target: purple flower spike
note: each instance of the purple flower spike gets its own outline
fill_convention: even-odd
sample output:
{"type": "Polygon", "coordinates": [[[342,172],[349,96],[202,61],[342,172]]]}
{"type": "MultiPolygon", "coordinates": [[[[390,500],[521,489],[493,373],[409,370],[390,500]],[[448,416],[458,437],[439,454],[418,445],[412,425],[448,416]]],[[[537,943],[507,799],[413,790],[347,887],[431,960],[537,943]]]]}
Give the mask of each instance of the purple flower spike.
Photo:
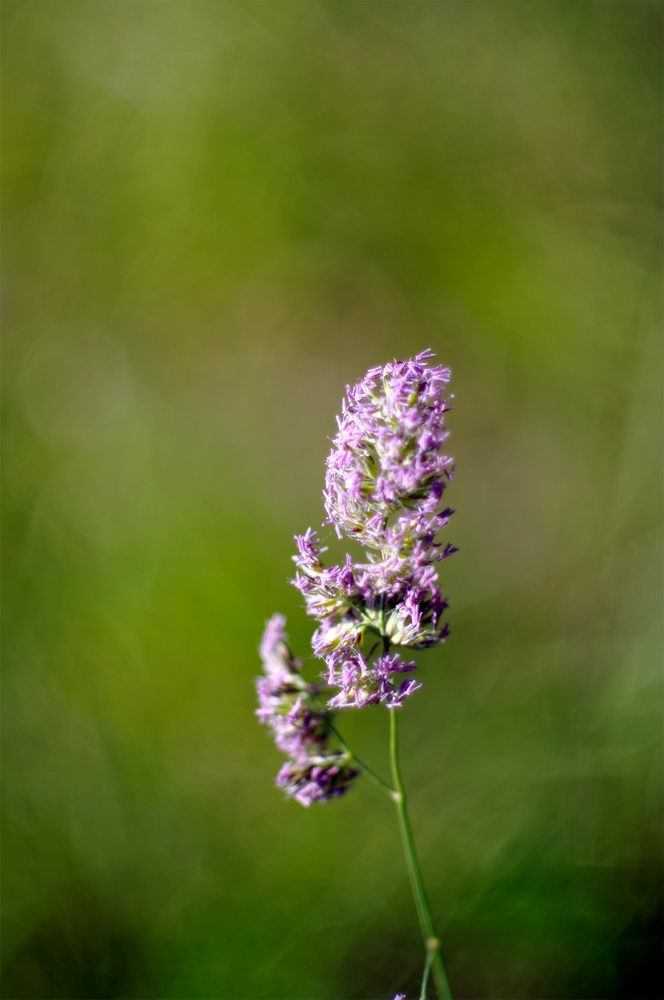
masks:
{"type": "Polygon", "coordinates": [[[455,546],[438,542],[438,536],[454,512],[442,503],[444,491],[453,474],[453,459],[440,451],[449,434],[444,422],[453,397],[447,391],[450,369],[427,364],[434,355],[426,350],[413,359],[370,370],[360,382],[347,389],[327,465],[324,497],[328,520],[340,538],[345,535],[364,546],[364,557],[355,563],[348,554],[342,565],[326,566],[317,533],[310,529],[302,536],[297,536],[296,576],[293,582],[304,598],[307,612],[320,623],[312,639],[313,654],[326,662],[326,683],[339,689],[328,702],[330,708],[362,707],[379,703],[395,708],[422,685],[412,680],[398,682],[393,675],[414,670],[416,665],[380,656],[380,652],[394,646],[420,650],[444,641],[449,627],[440,619],[448,604],[438,590],[437,564],[455,552],[455,546]],[[377,650],[380,658],[369,662],[377,650]]]}
{"type": "Polygon", "coordinates": [[[272,729],[277,747],[290,757],[278,776],[278,784],[302,805],[342,795],[357,776],[345,755],[328,748],[332,711],[380,704],[395,710],[422,685],[410,675],[417,666],[398,649],[422,649],[444,642],[450,628],[442,619],[448,603],[439,591],[437,565],[457,550],[437,539],[454,512],[442,502],[446,487],[453,475],[453,459],[441,451],[449,433],[444,422],[453,398],[449,393],[450,369],[430,364],[434,354],[427,350],[413,358],[373,369],[346,392],[326,468],[324,500],[329,522],[340,538],[346,536],[364,548],[361,558],[354,560],[349,553],[339,565],[328,565],[324,558],[327,551],[312,528],[297,536],[296,573],[293,581],[317,627],[312,638],[313,654],[325,664],[321,686],[306,682],[289,648],[283,616],[276,615],[268,622],[260,647],[265,673],[257,683],[259,702],[258,717],[272,729]]]}

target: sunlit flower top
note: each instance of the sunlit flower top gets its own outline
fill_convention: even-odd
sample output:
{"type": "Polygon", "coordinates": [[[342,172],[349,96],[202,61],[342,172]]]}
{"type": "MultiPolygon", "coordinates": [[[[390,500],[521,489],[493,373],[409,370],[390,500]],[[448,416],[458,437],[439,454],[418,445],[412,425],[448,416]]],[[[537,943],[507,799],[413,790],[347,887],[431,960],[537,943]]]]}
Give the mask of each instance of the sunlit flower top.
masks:
{"type": "Polygon", "coordinates": [[[428,349],[409,361],[392,362],[381,368],[373,368],[355,385],[347,388],[332,449],[327,460],[324,499],[327,514],[339,537],[345,534],[359,538],[366,547],[382,549],[386,540],[391,540],[393,548],[402,548],[406,534],[403,511],[409,526],[421,530],[431,523],[426,516],[436,511],[453,467],[453,459],[439,451],[449,434],[444,420],[452,397],[445,393],[452,374],[448,368],[427,365],[434,355],[428,349]],[[398,514],[399,533],[386,534],[387,521],[398,514]]]}

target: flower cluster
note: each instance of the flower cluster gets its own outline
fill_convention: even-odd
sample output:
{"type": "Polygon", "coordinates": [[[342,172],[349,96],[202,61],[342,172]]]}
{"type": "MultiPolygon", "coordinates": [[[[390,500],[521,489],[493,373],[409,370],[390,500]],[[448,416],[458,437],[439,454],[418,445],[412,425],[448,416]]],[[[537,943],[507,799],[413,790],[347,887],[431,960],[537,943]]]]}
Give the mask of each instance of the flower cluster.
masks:
{"type": "Polygon", "coordinates": [[[392,646],[420,649],[440,643],[448,634],[448,625],[440,621],[447,604],[439,592],[436,564],[457,550],[451,544],[443,545],[436,539],[454,511],[441,503],[445,487],[453,475],[453,459],[440,451],[449,434],[444,421],[453,397],[446,393],[451,371],[441,366],[429,366],[433,353],[426,351],[412,359],[372,369],[355,386],[347,388],[338,427],[327,462],[324,498],[328,520],[340,538],[345,536],[360,542],[365,551],[363,560],[355,563],[348,555],[342,565],[326,567],[317,534],[310,529],[297,539],[295,586],[303,595],[308,613],[319,622],[311,643],[315,654],[326,662],[326,683],[337,690],[328,703],[332,709],[380,703],[394,709],[421,685],[411,677],[401,678],[415,669],[415,664],[390,651],[392,646]]]}
{"type": "Polygon", "coordinates": [[[315,801],[325,801],[343,794],[359,773],[348,764],[348,754],[329,749],[329,713],[326,709],[322,688],[307,682],[300,673],[301,665],[291,654],[285,629],[285,619],[280,615],[274,615],[267,623],[260,645],[260,651],[265,674],[257,680],[259,707],[256,713],[259,719],[271,728],[278,748],[289,757],[277,776],[277,784],[291,797],[306,807],[315,801]]]}

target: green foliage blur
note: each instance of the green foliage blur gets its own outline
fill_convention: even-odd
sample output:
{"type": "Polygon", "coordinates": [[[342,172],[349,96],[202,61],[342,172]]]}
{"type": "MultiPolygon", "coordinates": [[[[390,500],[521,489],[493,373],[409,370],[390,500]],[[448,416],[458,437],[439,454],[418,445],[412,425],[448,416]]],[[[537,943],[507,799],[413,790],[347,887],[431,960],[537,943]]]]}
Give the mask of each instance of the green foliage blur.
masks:
{"type": "MultiPolygon", "coordinates": [[[[81,998],[326,1000],[418,996],[423,957],[392,810],[366,781],[339,803],[304,811],[272,787],[281,758],[253,716],[258,638],[272,611],[286,612],[296,652],[306,657],[311,628],[289,579],[294,533],[321,522],[323,464],[344,386],[373,365],[432,347],[454,373],[453,449],[458,471],[448,499],[457,510],[447,536],[461,551],[443,567],[453,635],[445,646],[420,656],[422,688],[402,713],[402,744],[414,824],[453,986],[459,999],[660,997],[661,873],[661,316],[662,6],[651,2],[189,2],[185,0],[3,0],[4,416],[4,997],[19,1000],[81,998]]],[[[379,770],[386,771],[387,715],[372,708],[340,718],[345,737],[379,770]]]]}

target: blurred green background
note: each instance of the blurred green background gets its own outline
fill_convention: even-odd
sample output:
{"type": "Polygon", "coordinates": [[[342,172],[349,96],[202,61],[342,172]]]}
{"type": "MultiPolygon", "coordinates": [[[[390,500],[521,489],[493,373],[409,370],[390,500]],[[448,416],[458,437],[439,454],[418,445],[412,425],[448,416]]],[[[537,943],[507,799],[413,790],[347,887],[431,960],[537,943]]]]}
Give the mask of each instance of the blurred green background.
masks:
{"type": "MultiPolygon", "coordinates": [[[[373,365],[431,346],[454,373],[453,449],[458,465],[448,537],[462,550],[443,567],[453,637],[420,659],[424,688],[402,714],[403,749],[416,833],[458,998],[628,998],[661,996],[661,651],[660,354],[662,5],[648,2],[204,2],[4,1],[3,10],[5,347],[4,352],[4,997],[318,1000],[416,996],[423,958],[392,813],[366,782],[340,803],[306,811],[284,800],[271,783],[281,759],[253,717],[256,646],[266,617],[285,611],[297,652],[306,656],[311,627],[288,580],[293,533],[320,523],[323,464],[344,385],[373,365]]],[[[386,770],[386,712],[378,709],[343,716],[348,739],[379,769],[386,770]]]]}

